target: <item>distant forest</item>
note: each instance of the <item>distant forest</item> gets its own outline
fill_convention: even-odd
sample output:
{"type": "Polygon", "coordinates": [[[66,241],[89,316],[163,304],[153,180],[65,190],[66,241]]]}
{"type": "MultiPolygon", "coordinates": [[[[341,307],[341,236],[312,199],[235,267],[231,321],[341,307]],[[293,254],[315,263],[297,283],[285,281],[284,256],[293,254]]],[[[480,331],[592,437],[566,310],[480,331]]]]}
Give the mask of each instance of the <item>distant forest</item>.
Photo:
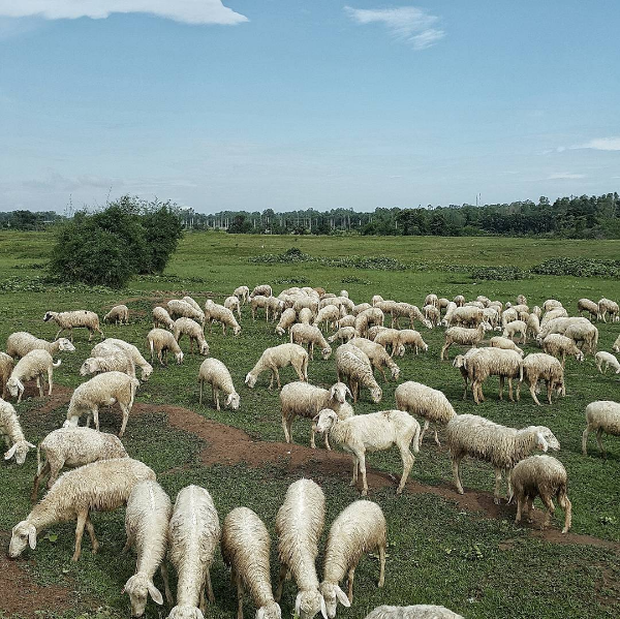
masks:
{"type": "MultiPolygon", "coordinates": [[[[224,211],[213,214],[203,214],[187,208],[179,208],[178,212],[186,230],[224,230],[230,233],[265,234],[326,234],[476,236],[482,235],[535,236],[570,238],[620,238],[620,199],[618,193],[610,193],[599,196],[574,196],[559,198],[552,203],[542,195],[537,203],[530,200],[480,206],[456,205],[420,208],[378,208],[373,212],[357,212],[352,209],[339,208],[326,212],[320,212],[313,209],[280,213],[268,208],[264,212],[224,211]]],[[[54,212],[14,211],[0,214],[0,229],[39,230],[66,218],[54,212]]]]}

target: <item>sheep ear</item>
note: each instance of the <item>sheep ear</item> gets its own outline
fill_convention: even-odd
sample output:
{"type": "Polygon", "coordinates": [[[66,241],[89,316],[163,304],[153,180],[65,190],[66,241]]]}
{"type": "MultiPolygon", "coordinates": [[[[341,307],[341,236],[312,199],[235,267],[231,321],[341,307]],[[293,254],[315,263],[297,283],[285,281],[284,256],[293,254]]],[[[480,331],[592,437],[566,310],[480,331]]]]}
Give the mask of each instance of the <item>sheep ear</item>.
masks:
{"type": "Polygon", "coordinates": [[[320,599],[321,609],[321,613],[323,617],[323,619],[329,619],[328,615],[327,610],[326,604],[323,596],[321,594],[320,599]]]}
{"type": "Polygon", "coordinates": [[[37,448],[35,447],[37,446],[29,442],[26,442],[26,444],[29,448],[33,449],[37,448]]]}
{"type": "Polygon", "coordinates": [[[154,602],[159,605],[163,605],[163,598],[161,592],[156,588],[152,582],[149,582],[147,586],[150,595],[154,602]]]}
{"type": "Polygon", "coordinates": [[[264,619],[265,614],[265,610],[263,608],[259,608],[256,613],[255,618],[256,619],[264,619]]]}
{"type": "Polygon", "coordinates": [[[204,619],[204,616],[201,610],[197,608],[195,610],[195,615],[196,619],[204,619]]]}
{"type": "Polygon", "coordinates": [[[330,389],[329,391],[330,399],[333,399],[336,389],[336,387],[334,384],[330,389]]]}
{"type": "Polygon", "coordinates": [[[349,608],[351,605],[349,600],[347,596],[342,589],[338,586],[336,586],[336,596],[338,600],[345,607],[349,608]]]}
{"type": "Polygon", "coordinates": [[[4,455],[4,459],[7,460],[11,459],[14,455],[17,449],[17,443],[15,443],[4,455]]]}
{"type": "Polygon", "coordinates": [[[36,548],[37,540],[37,534],[36,529],[33,524],[32,526],[31,524],[29,531],[29,537],[28,535],[29,544],[30,548],[34,550],[36,548]]]}
{"type": "Polygon", "coordinates": [[[542,433],[538,432],[537,435],[538,442],[538,446],[543,452],[547,452],[548,450],[549,445],[548,443],[542,434],[542,433]]]}
{"type": "Polygon", "coordinates": [[[300,616],[301,606],[301,592],[299,592],[296,597],[294,612],[295,616],[298,617],[300,616]]]}
{"type": "Polygon", "coordinates": [[[353,396],[348,386],[345,386],[347,394],[349,395],[349,397],[353,398],[353,396]]]}

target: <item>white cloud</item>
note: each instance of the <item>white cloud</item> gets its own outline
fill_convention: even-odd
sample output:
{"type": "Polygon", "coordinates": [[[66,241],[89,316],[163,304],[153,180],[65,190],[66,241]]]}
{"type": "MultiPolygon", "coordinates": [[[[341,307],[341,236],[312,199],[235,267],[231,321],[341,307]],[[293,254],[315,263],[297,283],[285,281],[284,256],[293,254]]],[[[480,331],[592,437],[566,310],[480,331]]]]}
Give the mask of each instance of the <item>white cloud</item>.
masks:
{"type": "Polygon", "coordinates": [[[434,27],[440,19],[416,7],[404,7],[380,9],[356,9],[345,5],[344,10],[354,22],[362,25],[374,23],[383,24],[393,36],[410,44],[418,51],[430,47],[445,36],[445,32],[434,27]]]}
{"type": "Polygon", "coordinates": [[[560,173],[555,173],[548,176],[546,180],[571,180],[582,179],[586,177],[584,174],[580,174],[565,172],[560,173]]]}
{"type": "Polygon", "coordinates": [[[84,17],[95,19],[103,19],[114,13],[147,13],[189,24],[214,24],[233,25],[248,21],[247,17],[224,6],[221,0],[18,0],[0,0],[0,17],[18,18],[23,17],[40,17],[51,20],[60,19],[74,19],[84,17]]]}
{"type": "Polygon", "coordinates": [[[609,137],[603,138],[593,139],[586,143],[573,147],[575,149],[590,149],[606,151],[620,151],[620,137],[609,137]]]}

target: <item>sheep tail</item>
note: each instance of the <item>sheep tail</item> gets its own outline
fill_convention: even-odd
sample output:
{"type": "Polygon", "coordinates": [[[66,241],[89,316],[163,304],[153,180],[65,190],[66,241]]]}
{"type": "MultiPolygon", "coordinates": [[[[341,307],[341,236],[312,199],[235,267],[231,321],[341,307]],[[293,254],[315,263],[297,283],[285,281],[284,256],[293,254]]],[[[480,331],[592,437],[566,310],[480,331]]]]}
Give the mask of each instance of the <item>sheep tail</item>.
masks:
{"type": "Polygon", "coordinates": [[[57,359],[59,360],[55,363],[52,362],[52,366],[55,368],[59,367],[61,365],[62,361],[61,359],[57,359]]]}
{"type": "Polygon", "coordinates": [[[40,475],[43,467],[42,467],[40,451],[40,443],[37,447],[37,476],[40,475]]]}
{"type": "Polygon", "coordinates": [[[416,454],[420,453],[419,452],[419,440],[421,429],[420,424],[417,424],[412,440],[412,444],[413,452],[416,454]]]}
{"type": "Polygon", "coordinates": [[[520,365],[519,374],[520,383],[521,382],[523,382],[524,376],[524,366],[522,362],[520,365]]]}

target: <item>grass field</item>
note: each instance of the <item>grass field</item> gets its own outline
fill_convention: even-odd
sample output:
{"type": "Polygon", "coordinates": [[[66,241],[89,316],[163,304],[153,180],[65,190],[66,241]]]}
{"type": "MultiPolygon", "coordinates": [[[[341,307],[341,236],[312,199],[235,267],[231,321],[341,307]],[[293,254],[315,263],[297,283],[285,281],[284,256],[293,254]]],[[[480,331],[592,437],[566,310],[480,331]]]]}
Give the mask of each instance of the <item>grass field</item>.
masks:
{"type": "MultiPolygon", "coordinates": [[[[379,604],[438,603],[471,618],[512,617],[617,617],[620,613],[620,438],[605,437],[609,458],[599,457],[592,437],[587,458],[580,451],[585,405],[596,399],[620,400],[620,381],[617,376],[600,376],[590,356],[581,364],[568,359],[566,370],[567,396],[551,405],[535,406],[526,388],[519,403],[497,400],[497,379],[485,383],[486,402],[479,406],[461,399],[463,382],[457,369],[438,360],[444,331],[420,329],[430,351],[415,357],[408,353],[400,363],[402,380],[416,380],[443,391],[459,413],[475,413],[511,426],[546,425],[553,430],[563,447],[557,455],[569,471],[569,495],[574,505],[573,530],[564,539],[558,532],[564,514],[558,509],[551,533],[513,525],[514,506],[492,506],[493,473],[490,466],[468,460],[462,465],[466,497],[454,493],[448,453],[425,439],[403,497],[395,498],[395,485],[386,474],[401,475],[398,453],[386,452],[369,455],[366,465],[373,469],[369,498],[381,504],[388,522],[390,543],[385,587],[377,590],[378,561],[373,557],[363,559],[356,573],[355,603],[350,610],[339,608],[338,617],[361,618],[379,604]]],[[[481,294],[506,301],[525,293],[531,306],[556,297],[574,314],[579,297],[620,299],[620,282],[600,278],[540,277],[514,282],[473,282],[465,265],[501,265],[531,266],[551,257],[618,258],[620,241],[561,241],[491,238],[409,238],[261,237],[204,233],[188,234],[162,277],[134,279],[127,290],[115,292],[41,285],[39,264],[46,262],[52,237],[45,233],[1,233],[0,238],[0,285],[3,320],[0,326],[0,343],[13,331],[25,330],[51,340],[55,325],[42,323],[44,311],[89,308],[103,315],[114,303],[125,302],[133,313],[128,327],[104,327],[107,336],[124,338],[144,350],[144,338],[150,327],[150,309],[161,300],[189,293],[201,303],[209,296],[220,302],[238,285],[270,282],[277,293],[296,279],[337,292],[345,287],[356,302],[369,301],[373,293],[420,305],[429,291],[451,298],[462,293],[469,299],[481,294]],[[379,271],[325,267],[319,264],[251,264],[247,258],[262,253],[279,253],[293,246],[317,257],[385,256],[437,266],[429,270],[379,271]],[[442,269],[453,264],[464,264],[463,272],[442,269]]],[[[139,389],[137,412],[130,417],[125,442],[129,453],[150,465],[171,497],[189,482],[204,485],[212,494],[222,520],[231,508],[244,504],[259,513],[273,534],[275,515],[288,485],[304,474],[320,483],[327,497],[326,532],[339,511],[360,495],[348,485],[350,469],[347,457],[308,449],[309,422],[295,421],[293,448],[271,444],[283,441],[277,392],[267,391],[268,377],[265,373],[251,391],[242,382],[264,348],[282,342],[262,319],[253,324],[246,307],[241,323],[244,329],[238,338],[224,337],[216,327],[208,337],[212,355],[227,363],[242,399],[236,413],[198,405],[196,377],[202,358],[187,356],[183,366],[156,367],[153,377],[139,389]],[[248,457],[224,441],[226,428],[208,423],[207,419],[247,432],[248,457]]],[[[71,563],[74,523],[58,525],[39,537],[38,547],[15,562],[0,559],[0,617],[84,619],[128,617],[128,599],[119,593],[134,567],[134,555],[120,556],[125,541],[123,509],[111,514],[96,514],[93,520],[102,549],[93,557],[86,539],[79,564],[71,563]]],[[[48,398],[29,397],[18,407],[27,439],[36,443],[64,421],[70,390],[83,381],[77,371],[90,349],[85,332],[75,331],[76,354],[63,356],[63,363],[54,376],[58,389],[47,408],[48,398]]],[[[0,464],[0,541],[6,549],[11,527],[26,516],[36,457],[31,452],[24,466],[0,464]]],[[[222,618],[235,616],[235,594],[219,553],[211,571],[217,601],[206,616],[222,618]]],[[[310,382],[326,386],[335,382],[334,360],[322,361],[317,354],[309,369],[310,382]]],[[[365,393],[356,407],[357,415],[394,407],[394,382],[384,384],[384,399],[376,407],[365,393]]],[[[600,325],[599,349],[608,351],[620,331],[619,324],[600,325]]],[[[121,418],[116,409],[102,415],[102,430],[117,433],[121,418]]],[[[288,583],[282,601],[283,617],[292,614],[295,588],[288,583]]],[[[148,603],[146,618],[166,617],[168,612],[148,603]]],[[[289,367],[280,373],[285,382],[295,379],[289,367]]],[[[272,576],[277,575],[273,542],[272,576]]],[[[246,618],[255,611],[248,600],[246,618]]],[[[317,566],[322,574],[322,551],[317,566]]]]}

